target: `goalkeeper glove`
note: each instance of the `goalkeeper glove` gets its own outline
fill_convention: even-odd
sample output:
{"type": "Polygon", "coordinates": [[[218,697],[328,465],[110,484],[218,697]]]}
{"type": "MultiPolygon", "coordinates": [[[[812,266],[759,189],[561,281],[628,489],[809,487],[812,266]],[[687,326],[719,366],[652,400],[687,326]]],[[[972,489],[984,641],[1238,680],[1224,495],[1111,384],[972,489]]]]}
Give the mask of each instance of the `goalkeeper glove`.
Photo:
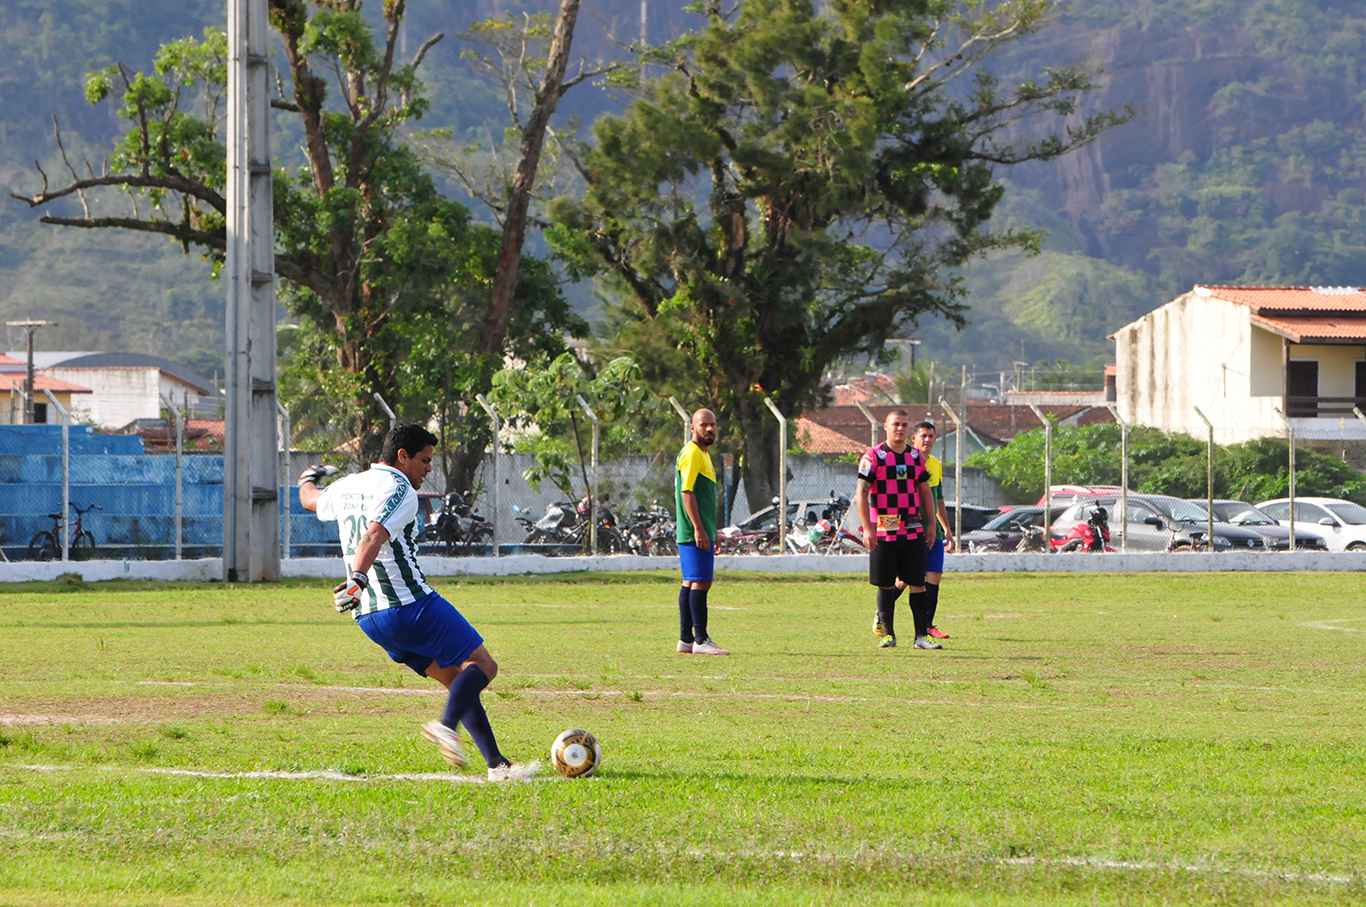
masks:
{"type": "Polygon", "coordinates": [[[367,575],[363,572],[357,571],[351,574],[350,578],[340,583],[334,587],[334,604],[338,613],[345,613],[358,607],[361,603],[360,595],[366,590],[368,583],[367,575]]]}
{"type": "Polygon", "coordinates": [[[335,466],[327,465],[311,465],[301,473],[298,480],[299,484],[319,484],[321,480],[338,472],[338,470],[335,466]]]}

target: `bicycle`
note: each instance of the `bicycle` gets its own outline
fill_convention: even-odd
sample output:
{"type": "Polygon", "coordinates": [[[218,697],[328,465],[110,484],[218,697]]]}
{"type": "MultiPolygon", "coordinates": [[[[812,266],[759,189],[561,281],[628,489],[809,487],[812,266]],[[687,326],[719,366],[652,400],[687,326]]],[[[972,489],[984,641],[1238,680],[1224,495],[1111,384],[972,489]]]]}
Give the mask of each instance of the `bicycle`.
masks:
{"type": "MultiPolygon", "coordinates": [[[[62,544],[63,514],[56,513],[47,515],[53,522],[53,529],[38,531],[29,542],[26,555],[29,560],[48,561],[60,559],[62,554],[62,544]]],[[[98,504],[91,504],[83,508],[73,503],[69,506],[76,514],[70,538],[69,559],[74,560],[92,559],[95,549],[95,540],[92,532],[84,528],[83,518],[86,513],[102,509],[98,504]]]]}

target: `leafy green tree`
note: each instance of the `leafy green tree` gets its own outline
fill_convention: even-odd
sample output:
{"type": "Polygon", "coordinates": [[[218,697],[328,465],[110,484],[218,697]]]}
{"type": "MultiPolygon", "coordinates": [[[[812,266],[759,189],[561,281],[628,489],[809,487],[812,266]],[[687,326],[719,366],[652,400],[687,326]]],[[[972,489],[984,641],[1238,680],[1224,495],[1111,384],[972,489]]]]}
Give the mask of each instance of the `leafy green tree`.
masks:
{"type": "Polygon", "coordinates": [[[595,371],[588,368],[568,351],[553,358],[543,357],[522,367],[503,369],[494,378],[491,398],[500,413],[504,413],[513,451],[533,455],[536,463],[525,472],[525,479],[534,487],[548,480],[568,498],[578,500],[575,484],[587,494],[591,451],[591,421],[577,399],[583,397],[600,421],[599,440],[600,462],[641,453],[641,439],[653,435],[668,418],[636,362],[626,356],[614,358],[595,371]]]}
{"type": "MultiPolygon", "coordinates": [[[[326,394],[325,423],[359,435],[358,458],[374,458],[388,421],[372,396],[378,391],[407,418],[427,419],[432,401],[403,387],[442,384],[442,374],[414,379],[415,363],[455,373],[470,365],[459,357],[473,336],[463,325],[483,320],[498,254],[498,233],[470,223],[466,208],[440,194],[413,151],[401,142],[401,129],[423,115],[429,105],[416,72],[439,35],[424,41],[408,63],[395,59],[406,0],[385,1],[378,40],[361,12],[361,0],[269,0],[270,20],[284,48],[280,82],[286,95],[271,104],[288,115],[281,130],[304,148],[301,166],[277,170],[273,186],[277,274],[284,280],[279,292],[295,319],[312,327],[297,348],[310,358],[296,369],[292,386],[326,394]],[[415,336],[417,324],[436,334],[415,336]]],[[[81,228],[119,228],[169,236],[188,249],[195,246],[218,267],[225,256],[226,158],[221,125],[226,85],[226,36],[210,28],[201,40],[185,39],[162,45],[148,74],[113,65],[87,79],[86,94],[92,104],[114,99],[129,130],[116,146],[107,173],[82,177],[68,160],[69,184],[53,189],[44,174],[42,190],[19,198],[34,207],[47,207],[73,195],[82,201],[79,216],[45,214],[42,222],[81,228]],[[107,214],[111,205],[85,196],[113,188],[133,197],[132,216],[107,214]]],[[[571,316],[551,281],[535,278],[514,289],[509,309],[527,307],[520,319],[524,327],[536,326],[552,339],[583,326],[571,316]]],[[[462,452],[451,482],[467,481],[486,445],[489,433],[479,420],[467,420],[456,434],[462,452]]],[[[485,385],[502,358],[485,356],[473,379],[456,381],[452,386],[485,385]]],[[[517,349],[496,351],[530,353],[546,344],[536,340],[517,349]]]]}
{"type": "MultiPolygon", "coordinates": [[[[1167,434],[1155,429],[1139,427],[1129,432],[1129,479],[1132,490],[1191,498],[1206,496],[1206,442],[1188,436],[1167,434]]],[[[1214,494],[1218,497],[1256,502],[1288,494],[1288,451],[1283,439],[1259,439],[1239,444],[1216,447],[1214,457],[1214,494]]],[[[1121,473],[1120,429],[1113,423],[1054,429],[1052,478],[1055,483],[1119,485],[1121,473]]],[[[1003,447],[977,452],[966,463],[983,469],[1018,500],[1036,500],[1044,491],[1044,438],[1042,429],[1020,433],[1003,447]]],[[[1297,446],[1297,495],[1343,497],[1366,504],[1366,477],[1337,458],[1297,446]]]]}
{"type": "Polygon", "coordinates": [[[1073,120],[1078,97],[1093,85],[1088,73],[1049,67],[1041,79],[1003,87],[982,65],[999,46],[1043,27],[1052,0],[849,0],[821,5],[805,0],[708,1],[700,4],[707,25],[654,53],[655,72],[625,115],[598,119],[594,146],[580,156],[588,194],[556,205],[550,239],[575,274],[599,274],[635,308],[628,332],[655,334],[652,344],[681,350],[682,369],[648,362],[648,377],[667,390],[712,403],[742,443],[748,500],[768,500],[777,481],[777,426],[762,402],[765,395],[792,416],[824,400],[826,369],[844,356],[877,350],[885,339],[925,316],[960,320],[958,266],[989,249],[1035,247],[1038,236],[1021,230],[989,231],[986,225],[1001,195],[996,169],[1059,156],[1092,140],[1123,117],[1107,114],[1073,120]],[[1028,135],[1041,119],[1052,120],[1059,132],[1028,135]]]}

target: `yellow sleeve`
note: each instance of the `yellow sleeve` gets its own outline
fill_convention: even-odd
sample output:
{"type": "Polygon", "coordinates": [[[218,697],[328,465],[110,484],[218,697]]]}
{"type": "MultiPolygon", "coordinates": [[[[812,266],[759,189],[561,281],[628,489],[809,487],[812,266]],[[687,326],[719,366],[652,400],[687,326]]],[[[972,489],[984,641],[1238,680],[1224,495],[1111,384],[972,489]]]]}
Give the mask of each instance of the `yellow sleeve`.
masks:
{"type": "Polygon", "coordinates": [[[685,492],[694,491],[697,479],[707,471],[705,456],[699,448],[693,445],[689,445],[681,452],[676,465],[677,470],[680,476],[680,490],[685,492]]]}

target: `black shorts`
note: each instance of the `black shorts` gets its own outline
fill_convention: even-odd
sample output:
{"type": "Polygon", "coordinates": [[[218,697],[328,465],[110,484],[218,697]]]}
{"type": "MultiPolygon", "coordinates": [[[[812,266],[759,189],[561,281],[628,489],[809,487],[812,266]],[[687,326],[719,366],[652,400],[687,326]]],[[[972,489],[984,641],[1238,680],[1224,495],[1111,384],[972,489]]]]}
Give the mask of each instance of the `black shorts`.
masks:
{"type": "Polygon", "coordinates": [[[928,550],[922,539],[879,540],[869,556],[869,580],[872,585],[883,587],[892,587],[898,578],[909,586],[922,587],[925,583],[928,550]]]}

